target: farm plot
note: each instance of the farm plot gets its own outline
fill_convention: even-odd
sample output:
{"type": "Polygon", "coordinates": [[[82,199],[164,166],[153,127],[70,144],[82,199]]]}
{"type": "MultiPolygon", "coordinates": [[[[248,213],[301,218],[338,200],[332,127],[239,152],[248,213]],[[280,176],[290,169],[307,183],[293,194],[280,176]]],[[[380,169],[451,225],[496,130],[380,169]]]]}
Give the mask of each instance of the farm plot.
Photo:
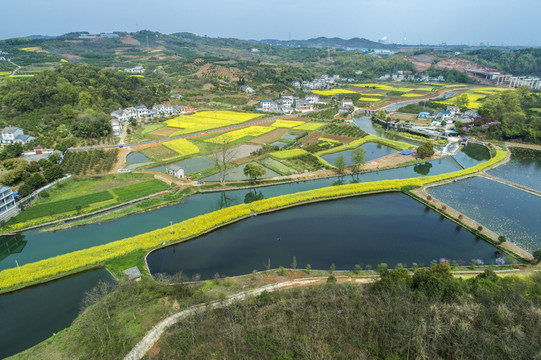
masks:
{"type": "Polygon", "coordinates": [[[321,123],[314,123],[310,122],[312,123],[305,123],[299,126],[295,127],[295,131],[296,130],[315,131],[326,125],[327,124],[321,123]]]}
{"type": "Polygon", "coordinates": [[[15,222],[24,222],[29,220],[58,214],[87,208],[98,203],[104,203],[110,200],[114,204],[114,197],[108,190],[99,192],[72,198],[33,206],[19,214],[14,218],[15,222]]]}
{"type": "Polygon", "coordinates": [[[110,190],[115,197],[118,203],[122,203],[131,200],[139,198],[159,192],[166,190],[170,187],[163,182],[153,178],[153,180],[129,186],[117,188],[110,190]]]}
{"type": "Polygon", "coordinates": [[[182,129],[174,133],[174,135],[178,135],[194,133],[222,127],[225,127],[245,122],[261,116],[261,114],[249,113],[244,113],[229,111],[206,111],[202,112],[198,112],[192,115],[182,116],[166,121],[167,126],[182,129]]]}
{"type": "Polygon", "coordinates": [[[306,122],[287,120],[276,120],[271,126],[271,127],[288,128],[295,128],[304,124],[306,122]]]}
{"type": "Polygon", "coordinates": [[[70,151],[66,153],[62,166],[65,172],[74,175],[97,174],[110,171],[115,163],[117,162],[118,150],[116,149],[106,151],[99,149],[100,150],[78,151],[70,151]]]}
{"type": "Polygon", "coordinates": [[[191,155],[199,152],[199,148],[195,145],[189,141],[185,139],[176,139],[176,140],[165,142],[163,145],[168,148],[180,155],[183,156],[191,155]]]}
{"type": "Polygon", "coordinates": [[[161,123],[157,123],[159,124],[152,124],[148,125],[143,128],[141,133],[144,135],[145,134],[150,133],[165,126],[165,124],[161,123]]]}
{"type": "Polygon", "coordinates": [[[176,152],[162,145],[158,145],[151,147],[145,148],[141,150],[140,151],[148,157],[154,160],[160,161],[174,157],[178,155],[176,152]]]}
{"type": "Polygon", "coordinates": [[[355,91],[343,89],[333,89],[331,90],[313,90],[312,92],[318,95],[325,96],[332,96],[340,94],[352,94],[356,93],[355,91]]]}
{"type": "Polygon", "coordinates": [[[268,157],[260,161],[266,167],[273,170],[281,175],[289,175],[297,173],[297,171],[296,170],[291,168],[277,160],[270,157],[268,157]]]}
{"type": "Polygon", "coordinates": [[[257,126],[248,127],[232,131],[216,136],[206,140],[205,141],[214,143],[218,144],[222,144],[225,142],[233,142],[242,138],[247,137],[256,137],[265,134],[274,130],[275,129],[271,127],[257,126]]]}

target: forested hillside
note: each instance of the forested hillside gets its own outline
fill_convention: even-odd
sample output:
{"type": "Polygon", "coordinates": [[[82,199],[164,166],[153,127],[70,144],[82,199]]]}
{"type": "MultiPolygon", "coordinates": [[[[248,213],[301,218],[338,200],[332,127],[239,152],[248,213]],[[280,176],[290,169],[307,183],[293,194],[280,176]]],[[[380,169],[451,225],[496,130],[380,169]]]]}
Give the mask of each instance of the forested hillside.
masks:
{"type": "Polygon", "coordinates": [[[496,49],[491,49],[470,51],[463,55],[462,57],[479,63],[488,67],[496,68],[505,72],[518,76],[535,75],[539,76],[541,73],[541,49],[537,48],[531,48],[527,49],[508,51],[496,49]]]}
{"type": "Polygon", "coordinates": [[[98,138],[110,134],[109,113],[116,108],[141,104],[150,105],[168,98],[168,89],[165,85],[153,86],[146,86],[143,80],[117,72],[98,69],[88,65],[78,65],[66,64],[54,70],[41,72],[30,78],[7,79],[0,87],[0,127],[11,125],[23,128],[26,133],[39,137],[38,142],[44,146],[53,146],[56,142],[69,136],[81,138],[98,138]]]}

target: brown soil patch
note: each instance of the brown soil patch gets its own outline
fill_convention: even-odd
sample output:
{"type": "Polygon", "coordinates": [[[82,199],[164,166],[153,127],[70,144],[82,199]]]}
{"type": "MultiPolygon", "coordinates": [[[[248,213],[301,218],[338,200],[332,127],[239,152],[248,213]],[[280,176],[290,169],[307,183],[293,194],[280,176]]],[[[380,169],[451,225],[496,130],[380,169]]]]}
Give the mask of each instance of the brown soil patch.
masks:
{"type": "Polygon", "coordinates": [[[122,168],[126,165],[126,158],[128,154],[132,151],[129,147],[123,147],[125,148],[118,149],[118,154],[116,163],[109,172],[110,173],[117,173],[117,169],[118,170],[122,168]]]}
{"type": "Polygon", "coordinates": [[[150,349],[146,354],[147,354],[149,358],[153,358],[159,355],[159,354],[161,350],[158,344],[159,344],[159,341],[157,341],[150,349]]]}
{"type": "Polygon", "coordinates": [[[177,153],[170,149],[160,144],[158,144],[158,145],[150,147],[145,148],[143,153],[149,157],[154,158],[158,160],[161,160],[174,157],[178,155],[177,153]]]}
{"type": "Polygon", "coordinates": [[[315,144],[317,143],[319,138],[323,137],[329,139],[338,141],[345,144],[348,144],[357,138],[352,137],[342,136],[330,134],[326,134],[319,132],[313,132],[301,139],[301,143],[302,142],[306,144],[315,144]]]}
{"type": "Polygon", "coordinates": [[[81,59],[81,57],[71,54],[62,54],[61,56],[65,58],[70,60],[77,59],[81,59]]]}
{"type": "Polygon", "coordinates": [[[262,135],[251,140],[249,141],[252,143],[260,144],[271,143],[281,138],[288,133],[288,129],[279,128],[273,131],[262,135]]]}
{"type": "Polygon", "coordinates": [[[166,126],[155,130],[149,133],[149,134],[158,136],[169,137],[176,132],[177,132],[181,129],[177,128],[168,127],[166,126]]]}
{"type": "Polygon", "coordinates": [[[132,37],[131,35],[127,35],[120,38],[120,39],[123,44],[136,45],[140,45],[140,42],[132,37]]]}
{"type": "Polygon", "coordinates": [[[202,88],[204,90],[210,90],[214,88],[215,86],[213,84],[207,83],[208,84],[204,84],[202,88]]]}

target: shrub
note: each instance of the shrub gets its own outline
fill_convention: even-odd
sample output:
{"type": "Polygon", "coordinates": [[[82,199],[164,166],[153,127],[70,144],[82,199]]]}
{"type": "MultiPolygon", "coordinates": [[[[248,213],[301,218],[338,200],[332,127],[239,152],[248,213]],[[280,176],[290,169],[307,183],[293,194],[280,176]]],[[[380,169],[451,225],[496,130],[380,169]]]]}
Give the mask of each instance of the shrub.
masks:
{"type": "Polygon", "coordinates": [[[286,272],[284,267],[282,266],[280,266],[278,271],[278,275],[281,276],[286,276],[286,272]]]}
{"type": "Polygon", "coordinates": [[[332,273],[328,278],[326,282],[328,284],[336,284],[337,280],[335,276],[332,273]]]}
{"type": "Polygon", "coordinates": [[[46,191],[41,191],[43,192],[40,192],[39,196],[43,198],[47,198],[51,195],[46,191]]]}
{"type": "Polygon", "coordinates": [[[433,198],[429,195],[426,197],[427,201],[431,201],[432,199],[433,198]]]}
{"type": "Polygon", "coordinates": [[[479,225],[477,228],[477,230],[481,232],[482,230],[483,232],[483,226],[479,225]]]}
{"type": "Polygon", "coordinates": [[[502,235],[501,234],[498,238],[498,239],[500,242],[501,243],[506,242],[506,237],[502,235]]]}
{"type": "Polygon", "coordinates": [[[358,275],[362,269],[362,266],[358,264],[356,264],[354,268],[354,274],[358,275]]]}

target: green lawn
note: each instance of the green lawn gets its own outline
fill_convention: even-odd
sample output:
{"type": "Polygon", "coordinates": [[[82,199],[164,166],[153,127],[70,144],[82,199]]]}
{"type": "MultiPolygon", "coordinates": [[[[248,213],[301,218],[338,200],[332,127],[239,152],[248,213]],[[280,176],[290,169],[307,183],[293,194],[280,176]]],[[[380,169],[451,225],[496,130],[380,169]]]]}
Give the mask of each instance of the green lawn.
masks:
{"type": "Polygon", "coordinates": [[[262,164],[275,171],[282,175],[288,175],[297,173],[297,171],[285,165],[279,161],[270,157],[268,157],[260,161],[262,164]]]}
{"type": "Polygon", "coordinates": [[[40,200],[11,220],[10,224],[20,223],[35,219],[44,218],[43,222],[50,221],[46,217],[66,213],[65,217],[72,216],[76,210],[85,213],[119,204],[169,189],[169,185],[161,181],[154,179],[151,175],[139,174],[118,174],[96,179],[80,179],[66,181],[60,188],[57,186],[51,190],[49,198],[40,200]]]}
{"type": "Polygon", "coordinates": [[[115,196],[118,203],[124,202],[156,193],[162,191],[167,190],[170,186],[159,180],[153,179],[153,180],[138,184],[125,187],[117,188],[110,191],[115,196]]]}
{"type": "Polygon", "coordinates": [[[87,208],[92,204],[114,199],[113,195],[108,190],[68,199],[35,205],[24,211],[14,218],[15,222],[22,222],[37,218],[59,214],[61,213],[75,211],[80,205],[81,209],[87,208]]]}
{"type": "Polygon", "coordinates": [[[36,204],[41,204],[55,202],[60,200],[78,197],[83,195],[92,194],[100,191],[138,184],[152,180],[154,176],[145,174],[114,174],[101,177],[89,177],[73,178],[64,181],[49,190],[50,198],[40,198],[36,204]]]}
{"type": "Polygon", "coordinates": [[[153,124],[147,125],[142,129],[141,134],[144,135],[165,126],[165,124],[161,123],[156,123],[158,124],[153,124]]]}

